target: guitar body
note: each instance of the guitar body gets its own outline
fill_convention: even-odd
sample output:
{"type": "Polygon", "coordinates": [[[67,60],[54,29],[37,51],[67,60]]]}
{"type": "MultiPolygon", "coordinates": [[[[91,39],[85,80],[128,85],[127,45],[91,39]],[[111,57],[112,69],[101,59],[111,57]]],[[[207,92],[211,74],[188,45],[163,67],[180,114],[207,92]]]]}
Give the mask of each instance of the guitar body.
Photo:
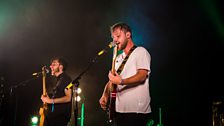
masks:
{"type": "MultiPolygon", "coordinates": [[[[108,114],[109,118],[109,122],[113,122],[113,120],[115,116],[116,108],[115,109],[116,104],[115,106],[116,101],[117,85],[110,83],[110,96],[109,107],[108,114]]],[[[114,75],[115,73],[115,61],[117,56],[117,52],[118,48],[117,45],[114,46],[113,55],[112,67],[111,70],[114,75]]]]}
{"type": "Polygon", "coordinates": [[[45,114],[47,109],[47,104],[44,104],[43,107],[40,108],[39,113],[40,117],[40,121],[39,126],[43,126],[45,118],[45,114]]]}
{"type": "MultiPolygon", "coordinates": [[[[39,113],[40,117],[40,121],[39,126],[43,126],[44,125],[45,115],[47,108],[47,103],[43,103],[43,107],[40,108],[39,113]]],[[[46,69],[45,71],[46,66],[45,66],[43,67],[42,68],[42,74],[43,88],[43,94],[45,97],[47,93],[46,92],[46,71],[45,73],[46,69]]]]}
{"type": "Polygon", "coordinates": [[[116,88],[117,86],[113,84],[111,85],[113,86],[112,89],[113,89],[110,94],[110,98],[109,111],[109,122],[112,122],[115,116],[116,108],[115,109],[116,97],[116,88]]]}
{"type": "Polygon", "coordinates": [[[39,126],[43,126],[44,120],[45,119],[44,110],[43,108],[40,108],[39,112],[40,116],[40,119],[39,126]]]}

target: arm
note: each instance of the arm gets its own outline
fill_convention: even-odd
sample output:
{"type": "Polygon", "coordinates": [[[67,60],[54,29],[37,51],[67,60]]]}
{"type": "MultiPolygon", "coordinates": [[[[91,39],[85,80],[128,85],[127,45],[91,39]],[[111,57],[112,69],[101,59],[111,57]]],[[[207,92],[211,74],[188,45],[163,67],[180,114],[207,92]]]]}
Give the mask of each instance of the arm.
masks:
{"type": "Polygon", "coordinates": [[[52,99],[47,96],[48,97],[44,97],[43,94],[41,97],[42,101],[49,104],[51,104],[55,103],[53,104],[58,103],[66,103],[71,101],[72,93],[72,89],[68,88],[70,89],[65,89],[64,92],[65,92],[65,96],[58,98],[56,98],[52,99]]]}
{"type": "Polygon", "coordinates": [[[102,96],[104,96],[109,97],[110,93],[110,89],[111,83],[110,84],[109,80],[105,86],[102,96]]]}
{"type": "Polygon", "coordinates": [[[109,78],[112,83],[115,84],[120,85],[118,84],[125,85],[138,84],[144,82],[145,80],[148,76],[148,70],[144,69],[138,69],[137,73],[134,75],[128,78],[121,78],[121,76],[116,73],[115,74],[114,76],[111,72],[108,74],[108,76],[109,78]]]}
{"type": "Polygon", "coordinates": [[[109,80],[105,86],[103,93],[99,101],[99,102],[101,106],[101,108],[105,110],[106,109],[107,101],[108,103],[108,98],[110,93],[110,89],[111,83],[110,84],[109,80]]]}

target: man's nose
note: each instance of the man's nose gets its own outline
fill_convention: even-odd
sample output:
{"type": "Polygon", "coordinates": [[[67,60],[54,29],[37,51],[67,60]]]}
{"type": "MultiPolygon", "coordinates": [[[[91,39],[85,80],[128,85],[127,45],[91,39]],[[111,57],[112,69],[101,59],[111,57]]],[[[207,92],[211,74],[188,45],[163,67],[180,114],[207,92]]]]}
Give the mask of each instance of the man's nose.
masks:
{"type": "Polygon", "coordinates": [[[117,38],[115,37],[113,37],[113,42],[117,43],[115,42],[117,42],[117,38]]]}

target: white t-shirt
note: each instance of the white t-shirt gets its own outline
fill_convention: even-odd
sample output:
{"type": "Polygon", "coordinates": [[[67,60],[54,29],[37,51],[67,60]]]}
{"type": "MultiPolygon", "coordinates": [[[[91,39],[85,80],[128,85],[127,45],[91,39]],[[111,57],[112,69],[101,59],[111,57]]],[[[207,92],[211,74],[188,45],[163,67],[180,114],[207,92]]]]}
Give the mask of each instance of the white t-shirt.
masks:
{"type": "MultiPolygon", "coordinates": [[[[150,68],[151,57],[147,50],[143,47],[137,47],[130,55],[120,75],[124,79],[132,76],[135,75],[138,69],[144,69],[148,70],[148,76],[146,80],[142,84],[132,85],[118,85],[117,87],[116,106],[116,110],[117,112],[126,113],[150,113],[151,111],[150,103],[151,99],[149,89],[149,76],[151,71],[150,68]]],[[[125,57],[126,56],[124,52],[116,57],[115,69],[117,70],[120,65],[125,57]]]]}

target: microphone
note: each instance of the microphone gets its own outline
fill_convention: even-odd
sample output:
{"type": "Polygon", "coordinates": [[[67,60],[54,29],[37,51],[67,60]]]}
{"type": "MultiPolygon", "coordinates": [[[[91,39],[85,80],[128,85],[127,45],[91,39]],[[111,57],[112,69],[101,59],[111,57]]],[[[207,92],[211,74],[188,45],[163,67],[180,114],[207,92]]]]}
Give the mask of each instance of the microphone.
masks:
{"type": "Polygon", "coordinates": [[[107,48],[111,48],[115,46],[116,44],[117,43],[113,41],[109,43],[105,49],[101,50],[98,54],[98,56],[102,55],[104,53],[109,49],[107,48]]]}
{"type": "MultiPolygon", "coordinates": [[[[36,72],[31,75],[36,76],[42,75],[42,72],[36,72]]],[[[46,74],[47,74],[51,71],[45,67],[44,69],[46,74]]]]}

